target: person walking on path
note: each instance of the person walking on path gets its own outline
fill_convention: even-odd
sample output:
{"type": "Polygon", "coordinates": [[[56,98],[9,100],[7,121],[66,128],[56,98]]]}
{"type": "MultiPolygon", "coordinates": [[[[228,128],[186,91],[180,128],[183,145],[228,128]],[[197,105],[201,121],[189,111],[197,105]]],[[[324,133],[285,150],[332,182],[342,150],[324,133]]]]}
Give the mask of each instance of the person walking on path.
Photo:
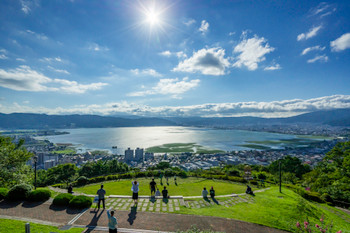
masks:
{"type": "Polygon", "coordinates": [[[103,209],[105,209],[105,197],[106,191],[103,189],[104,185],[101,185],[101,188],[97,191],[98,199],[98,209],[100,209],[100,203],[102,200],[103,205],[103,209]]]}
{"type": "Polygon", "coordinates": [[[155,181],[154,180],[153,178],[151,182],[150,182],[151,196],[152,198],[152,194],[155,194],[157,185],[155,181]]]}
{"type": "Polygon", "coordinates": [[[213,185],[210,190],[210,195],[212,199],[215,197],[215,190],[213,189],[213,185]]]}
{"type": "Polygon", "coordinates": [[[110,210],[111,209],[107,210],[108,222],[109,233],[117,233],[117,220],[115,216],[114,215],[114,210],[110,211],[110,210]]]}
{"type": "Polygon", "coordinates": [[[132,198],[134,201],[134,205],[137,205],[138,200],[139,184],[136,180],[132,182],[132,187],[131,189],[133,193],[132,198]]]}
{"type": "Polygon", "coordinates": [[[204,187],[202,191],[202,195],[204,199],[207,199],[208,191],[207,192],[206,187],[204,187]]]}

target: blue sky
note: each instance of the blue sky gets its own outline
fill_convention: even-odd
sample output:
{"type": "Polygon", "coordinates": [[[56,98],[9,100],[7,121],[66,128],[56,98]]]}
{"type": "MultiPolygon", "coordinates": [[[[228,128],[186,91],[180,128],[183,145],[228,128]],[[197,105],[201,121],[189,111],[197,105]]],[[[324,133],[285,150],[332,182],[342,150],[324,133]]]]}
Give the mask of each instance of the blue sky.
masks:
{"type": "Polygon", "coordinates": [[[350,107],[350,1],[344,1],[205,1],[201,0],[157,1],[104,1],[60,0],[55,1],[3,0],[0,5],[0,113],[25,112],[56,114],[77,114],[164,116],[288,116],[318,110],[350,107]]]}

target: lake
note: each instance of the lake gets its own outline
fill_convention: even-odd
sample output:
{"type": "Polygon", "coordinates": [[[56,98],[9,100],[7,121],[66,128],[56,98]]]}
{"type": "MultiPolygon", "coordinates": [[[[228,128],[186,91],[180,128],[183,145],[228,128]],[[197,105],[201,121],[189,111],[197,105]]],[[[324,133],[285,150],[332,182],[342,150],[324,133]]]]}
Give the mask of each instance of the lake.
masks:
{"type": "MultiPolygon", "coordinates": [[[[146,148],[171,143],[195,143],[206,148],[215,149],[226,151],[252,149],[241,145],[245,145],[250,141],[275,141],[293,139],[297,139],[296,135],[279,134],[275,133],[247,131],[241,130],[230,130],[189,127],[167,126],[165,127],[131,127],[109,128],[92,128],[64,129],[60,131],[70,132],[67,134],[41,137],[37,137],[41,139],[47,139],[55,143],[71,143],[75,145],[78,150],[83,152],[87,150],[108,150],[114,153],[124,154],[124,150],[129,147],[133,149],[137,147],[142,148],[146,148]],[[119,149],[112,149],[112,146],[117,146],[119,149]]],[[[272,148],[277,149],[284,145],[275,142],[273,145],[268,145],[272,148]]]]}

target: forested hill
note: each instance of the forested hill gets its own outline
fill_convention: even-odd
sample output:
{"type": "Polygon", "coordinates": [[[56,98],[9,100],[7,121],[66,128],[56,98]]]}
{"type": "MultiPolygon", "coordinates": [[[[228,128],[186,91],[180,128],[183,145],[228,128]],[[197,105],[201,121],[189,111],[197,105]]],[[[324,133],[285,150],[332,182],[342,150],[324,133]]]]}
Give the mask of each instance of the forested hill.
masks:
{"type": "Polygon", "coordinates": [[[219,126],[259,125],[277,125],[300,124],[314,124],[350,127],[350,109],[336,109],[338,110],[320,111],[303,114],[297,116],[285,118],[270,118],[248,117],[217,117],[213,118],[195,117],[186,117],[182,118],[178,117],[162,118],[135,117],[131,118],[125,117],[102,116],[94,115],[57,115],[35,114],[22,113],[4,114],[0,114],[0,129],[37,129],[60,128],[92,128],[115,127],[155,126],[173,126],[177,125],[188,126],[202,126],[206,127],[219,126]]]}
{"type": "Polygon", "coordinates": [[[172,126],[176,124],[171,121],[165,119],[157,118],[141,118],[131,119],[116,117],[110,117],[94,115],[54,115],[38,114],[16,113],[11,114],[0,114],[0,128],[5,129],[35,129],[58,128],[93,128],[116,127],[124,127],[147,126],[172,126]]]}

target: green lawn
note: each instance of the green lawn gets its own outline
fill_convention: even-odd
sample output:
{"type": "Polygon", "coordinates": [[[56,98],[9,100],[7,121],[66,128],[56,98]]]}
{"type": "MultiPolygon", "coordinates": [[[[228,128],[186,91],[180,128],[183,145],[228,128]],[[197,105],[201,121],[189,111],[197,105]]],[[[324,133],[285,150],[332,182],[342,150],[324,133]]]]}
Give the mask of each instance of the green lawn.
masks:
{"type": "MultiPolygon", "coordinates": [[[[16,233],[21,233],[25,232],[25,221],[14,220],[6,219],[0,219],[0,232],[3,233],[7,232],[16,233]]],[[[80,233],[84,230],[81,228],[73,228],[69,230],[63,230],[65,231],[60,230],[56,227],[45,225],[33,223],[30,223],[30,229],[32,233],[46,233],[50,232],[65,233],[80,233]]]]}
{"type": "Polygon", "coordinates": [[[350,232],[350,215],[344,213],[333,207],[323,204],[313,203],[305,200],[295,193],[287,189],[283,189],[283,193],[280,194],[277,187],[272,187],[271,189],[260,193],[256,193],[255,199],[255,203],[243,203],[237,204],[231,207],[225,207],[220,205],[216,205],[204,208],[194,209],[183,207],[175,213],[184,214],[213,216],[237,219],[240,220],[259,224],[294,232],[296,231],[296,222],[299,221],[303,223],[307,217],[313,225],[320,224],[319,220],[323,213],[325,221],[329,223],[333,222],[335,232],[342,229],[342,232],[350,232]],[[348,219],[346,221],[342,219],[348,219]]]}
{"type": "MultiPolygon", "coordinates": [[[[212,185],[216,191],[216,195],[222,195],[236,193],[244,193],[246,189],[246,185],[234,183],[227,181],[206,179],[196,178],[187,178],[183,179],[178,177],[177,180],[177,185],[175,185],[173,178],[169,178],[169,185],[166,184],[165,178],[163,178],[163,186],[166,185],[170,196],[175,196],[179,195],[184,196],[200,196],[204,186],[209,190],[212,185]]],[[[131,195],[131,179],[109,182],[104,183],[104,187],[108,195],[131,195]]],[[[150,178],[140,178],[137,179],[140,183],[139,189],[140,187],[139,195],[150,195],[150,191],[149,184],[151,180],[150,178]]],[[[87,194],[96,194],[97,190],[100,188],[100,184],[92,184],[86,186],[74,189],[74,191],[81,192],[87,194]]],[[[160,179],[155,179],[159,189],[162,190],[160,179]]]]}

